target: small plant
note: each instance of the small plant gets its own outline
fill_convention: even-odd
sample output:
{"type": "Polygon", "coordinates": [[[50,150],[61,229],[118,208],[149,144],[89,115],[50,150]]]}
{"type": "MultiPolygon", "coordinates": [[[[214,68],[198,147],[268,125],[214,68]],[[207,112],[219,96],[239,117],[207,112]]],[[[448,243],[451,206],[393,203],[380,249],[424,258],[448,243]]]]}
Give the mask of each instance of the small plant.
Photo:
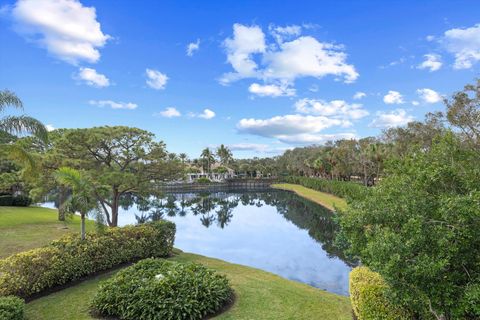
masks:
{"type": "Polygon", "coordinates": [[[199,178],[195,181],[198,183],[203,184],[211,183],[211,180],[207,178],[203,177],[199,178]]]}
{"type": "Polygon", "coordinates": [[[112,278],[102,283],[91,305],[93,313],[108,317],[116,317],[126,320],[138,320],[147,319],[151,320],[190,319],[202,319],[207,315],[214,314],[220,310],[233,299],[233,292],[225,276],[217,274],[213,271],[201,265],[191,263],[185,264],[158,259],[146,259],[119,272],[112,278]]]}
{"type": "Polygon", "coordinates": [[[24,300],[14,296],[8,296],[4,297],[0,297],[0,320],[24,320],[24,314],[25,304],[24,300]]]}

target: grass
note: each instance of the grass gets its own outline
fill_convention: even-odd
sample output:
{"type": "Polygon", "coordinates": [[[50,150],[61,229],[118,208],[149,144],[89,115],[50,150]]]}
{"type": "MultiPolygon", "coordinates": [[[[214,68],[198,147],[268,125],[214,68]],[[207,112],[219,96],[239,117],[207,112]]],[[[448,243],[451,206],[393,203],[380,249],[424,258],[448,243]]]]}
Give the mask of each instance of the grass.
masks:
{"type": "MultiPolygon", "coordinates": [[[[219,320],[236,319],[262,319],[266,320],[297,319],[316,319],[331,320],[351,319],[351,308],[348,298],[330,293],[299,283],[288,280],[264,271],[244,266],[228,263],[223,261],[189,253],[179,253],[170,260],[182,262],[195,262],[200,263],[227,275],[236,293],[236,300],[233,306],[225,312],[214,318],[219,320]]],[[[93,319],[88,312],[88,305],[100,281],[109,277],[114,273],[110,273],[82,283],[75,286],[33,301],[26,305],[27,319],[46,320],[67,319],[76,320],[93,319]]]]}
{"type": "MultiPolygon", "coordinates": [[[[37,207],[0,207],[0,259],[15,253],[27,250],[45,245],[67,233],[72,232],[79,232],[80,226],[80,218],[75,216],[64,222],[57,221],[57,211],[52,209],[37,207]]],[[[87,221],[87,230],[93,230],[94,226],[94,221],[87,221]]]]}
{"type": "MultiPolygon", "coordinates": [[[[203,264],[224,274],[229,278],[236,294],[235,305],[214,319],[273,319],[313,319],[334,320],[351,319],[351,306],[348,298],[323,291],[304,284],[288,280],[264,271],[198,255],[178,252],[171,260],[182,262],[195,262],[203,264]]],[[[0,256],[6,256],[10,254],[43,245],[67,232],[77,232],[79,225],[77,217],[65,224],[60,222],[56,221],[57,214],[55,210],[36,207],[18,208],[0,207],[0,256]],[[9,242],[8,246],[5,241],[9,242]]],[[[99,282],[113,275],[116,271],[101,275],[71,287],[35,300],[27,304],[26,308],[27,320],[52,320],[69,319],[73,320],[92,319],[88,311],[89,303],[98,286],[99,282]]],[[[93,223],[89,222],[88,228],[92,227],[93,223]]]]}
{"type": "Polygon", "coordinates": [[[284,184],[275,184],[271,187],[284,190],[292,191],[300,196],[310,200],[319,204],[331,210],[335,210],[335,208],[341,209],[345,209],[347,205],[346,201],[339,197],[326,193],[314,190],[300,185],[294,184],[282,183],[284,184]]]}

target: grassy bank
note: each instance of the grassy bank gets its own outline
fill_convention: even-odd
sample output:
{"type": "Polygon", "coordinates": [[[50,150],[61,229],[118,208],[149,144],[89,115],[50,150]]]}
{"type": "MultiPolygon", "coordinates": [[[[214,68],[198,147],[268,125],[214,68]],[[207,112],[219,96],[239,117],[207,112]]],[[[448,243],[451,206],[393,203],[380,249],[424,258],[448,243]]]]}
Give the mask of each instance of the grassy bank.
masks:
{"type": "MultiPolygon", "coordinates": [[[[58,221],[57,216],[57,211],[52,209],[36,207],[0,207],[0,259],[12,254],[23,251],[42,246],[63,235],[70,232],[79,232],[80,226],[80,218],[76,216],[69,219],[65,222],[58,221]]],[[[93,221],[87,221],[87,230],[93,230],[94,226],[93,221]]]]}
{"type": "Polygon", "coordinates": [[[281,183],[283,184],[275,184],[271,186],[278,189],[292,191],[302,197],[319,204],[331,210],[335,210],[335,208],[343,209],[346,208],[347,204],[345,200],[339,197],[326,193],[307,188],[303,186],[295,184],[281,183]]]}
{"type": "MultiPolygon", "coordinates": [[[[201,263],[224,274],[229,278],[236,293],[236,300],[233,306],[226,312],[214,319],[323,319],[328,320],[351,319],[351,307],[348,298],[323,291],[304,284],[291,281],[261,270],[234,264],[193,254],[179,252],[172,260],[183,262],[194,262],[201,263]]],[[[64,223],[56,221],[56,210],[35,207],[23,208],[0,207],[0,256],[4,257],[8,255],[45,244],[67,232],[77,232],[79,225],[78,219],[64,223]]],[[[74,286],[38,299],[27,304],[27,319],[31,320],[82,319],[92,319],[88,312],[88,305],[100,281],[111,276],[115,272],[110,272],[80,283],[74,286]]],[[[93,223],[89,222],[89,228],[93,228],[93,223]]]]}

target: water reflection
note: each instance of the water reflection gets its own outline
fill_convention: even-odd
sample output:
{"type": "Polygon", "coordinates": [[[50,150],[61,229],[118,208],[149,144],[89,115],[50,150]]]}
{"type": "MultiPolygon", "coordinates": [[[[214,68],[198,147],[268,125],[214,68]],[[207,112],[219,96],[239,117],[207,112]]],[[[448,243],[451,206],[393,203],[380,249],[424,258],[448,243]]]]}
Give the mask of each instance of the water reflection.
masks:
{"type": "Polygon", "coordinates": [[[306,283],[325,290],[346,295],[348,294],[348,275],[351,264],[334,245],[334,238],[337,228],[332,218],[333,213],[323,207],[285,191],[272,190],[260,192],[245,192],[185,193],[169,194],[163,197],[144,199],[129,196],[122,199],[122,209],[119,218],[120,225],[165,219],[174,221],[177,226],[175,246],[185,251],[204,255],[269,271],[290,279],[306,283]]]}

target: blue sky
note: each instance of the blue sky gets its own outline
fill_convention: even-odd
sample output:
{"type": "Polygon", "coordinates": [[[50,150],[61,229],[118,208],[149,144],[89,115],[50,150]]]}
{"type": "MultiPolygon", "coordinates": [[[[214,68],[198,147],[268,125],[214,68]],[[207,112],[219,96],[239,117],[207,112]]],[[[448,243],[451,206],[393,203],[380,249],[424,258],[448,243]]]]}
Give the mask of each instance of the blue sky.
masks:
{"type": "Polygon", "coordinates": [[[197,158],[202,148],[225,144],[231,147],[236,157],[265,156],[277,154],[288,148],[340,138],[361,137],[379,134],[383,128],[402,125],[413,119],[421,120],[427,112],[444,109],[440,99],[480,76],[480,1],[289,1],[234,1],[145,1],[25,0],[20,1],[0,1],[0,87],[15,91],[23,100],[28,113],[54,128],[90,127],[104,125],[127,125],[149,130],[166,143],[169,151],[186,153],[197,158]]]}

